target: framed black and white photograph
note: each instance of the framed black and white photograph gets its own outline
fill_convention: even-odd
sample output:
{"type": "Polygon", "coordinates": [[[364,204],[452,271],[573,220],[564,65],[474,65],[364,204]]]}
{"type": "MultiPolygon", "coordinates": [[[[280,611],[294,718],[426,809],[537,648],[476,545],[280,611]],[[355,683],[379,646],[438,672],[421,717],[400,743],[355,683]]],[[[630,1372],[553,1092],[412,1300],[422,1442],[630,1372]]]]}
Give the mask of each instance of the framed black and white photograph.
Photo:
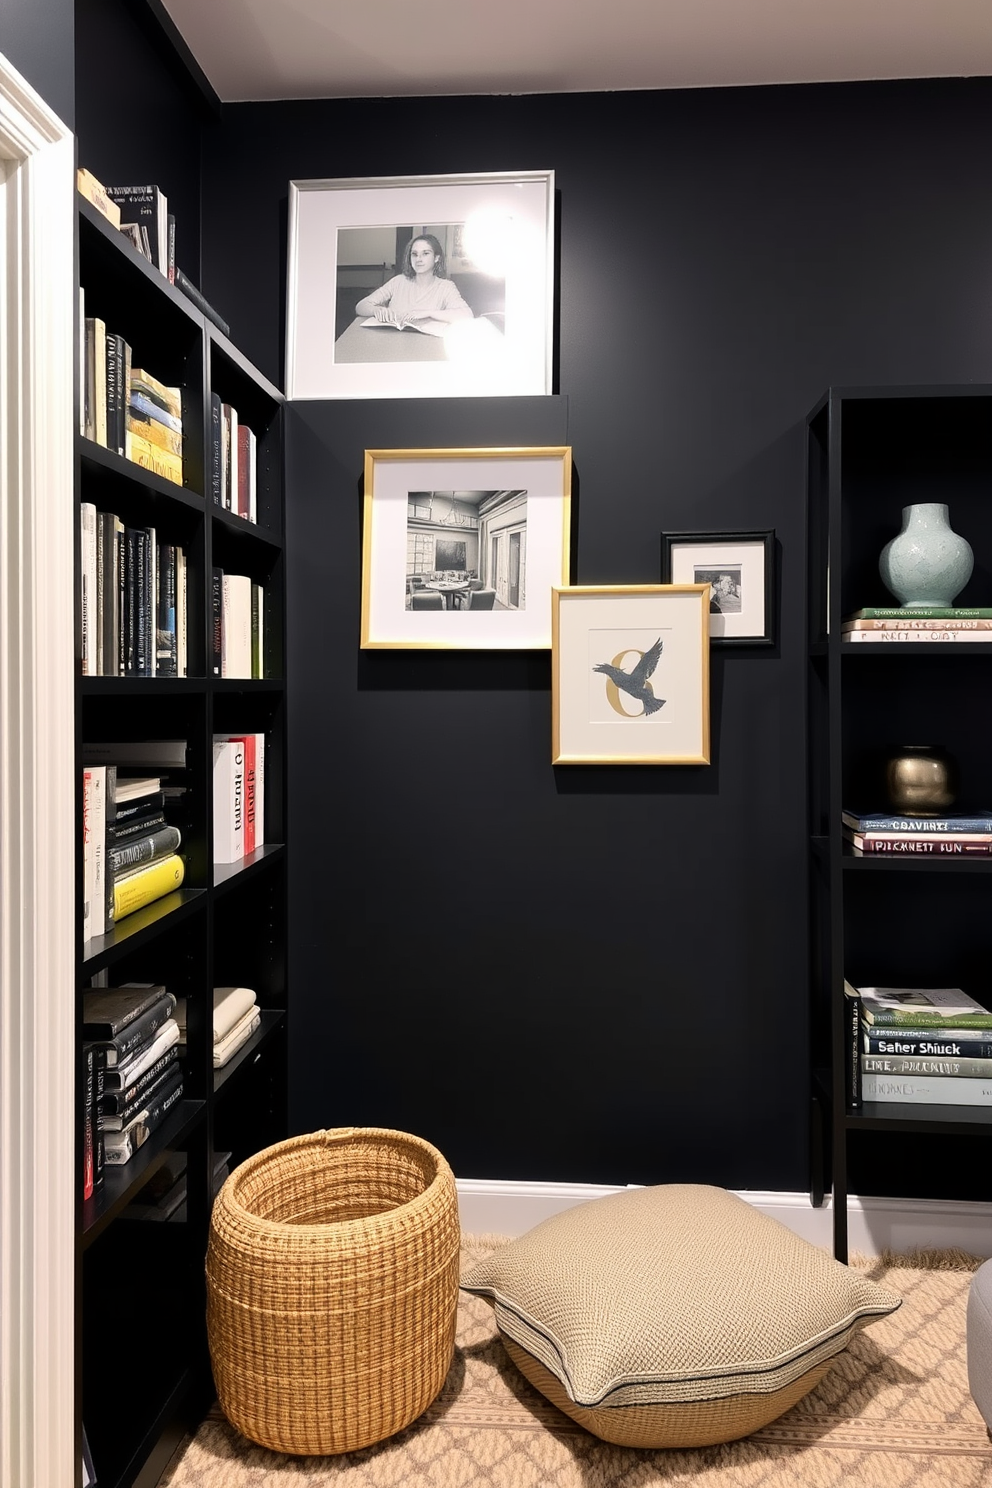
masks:
{"type": "Polygon", "coordinates": [[[369,450],[365,452],[361,648],[536,649],[551,647],[551,589],[568,582],[572,451],[567,447],[477,449],[369,450]]]}
{"type": "Polygon", "coordinates": [[[775,535],[773,530],[747,533],[662,533],[661,579],[666,583],[705,583],[710,585],[710,639],[714,645],[772,645],[775,640],[775,535]]]}
{"type": "Polygon", "coordinates": [[[709,702],[709,656],[707,586],[687,585],[577,586],[556,590],[553,597],[552,694],[552,763],[557,764],[709,764],[710,755],[709,702]]]}
{"type": "Polygon", "coordinates": [[[286,392],[291,399],[465,396],[551,393],[554,285],[554,172],[531,172],[291,181],[289,208],[286,392]]]}

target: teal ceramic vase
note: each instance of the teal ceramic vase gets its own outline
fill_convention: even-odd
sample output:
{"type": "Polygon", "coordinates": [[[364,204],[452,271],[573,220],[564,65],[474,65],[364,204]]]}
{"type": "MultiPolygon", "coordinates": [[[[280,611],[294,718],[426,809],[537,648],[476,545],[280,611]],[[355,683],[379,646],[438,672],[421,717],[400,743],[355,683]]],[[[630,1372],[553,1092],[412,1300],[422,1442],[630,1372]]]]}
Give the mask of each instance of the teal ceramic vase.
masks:
{"type": "Polygon", "coordinates": [[[952,530],[949,524],[947,504],[921,503],[903,507],[901,531],[885,545],[879,559],[879,571],[885,585],[904,608],[936,607],[941,608],[952,607],[957,596],[971,577],[974,561],[971,547],[967,540],[952,530]]]}

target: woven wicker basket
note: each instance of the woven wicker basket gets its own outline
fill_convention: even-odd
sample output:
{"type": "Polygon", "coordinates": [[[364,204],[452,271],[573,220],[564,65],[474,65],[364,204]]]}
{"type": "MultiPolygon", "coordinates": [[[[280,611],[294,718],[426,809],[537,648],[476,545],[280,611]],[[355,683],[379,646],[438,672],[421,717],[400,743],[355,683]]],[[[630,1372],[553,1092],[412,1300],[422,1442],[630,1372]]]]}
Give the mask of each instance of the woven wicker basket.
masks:
{"type": "Polygon", "coordinates": [[[250,1440],[279,1452],[312,1455],[350,1452],[384,1439],[414,1421],[438,1395],[453,1358],[460,1236],[454,1176],[436,1148],[413,1135],[376,1128],[343,1128],[294,1138],[263,1150],[233,1170],[213,1207],[206,1264],[208,1337],[217,1395],[226,1417],[250,1440]]]}

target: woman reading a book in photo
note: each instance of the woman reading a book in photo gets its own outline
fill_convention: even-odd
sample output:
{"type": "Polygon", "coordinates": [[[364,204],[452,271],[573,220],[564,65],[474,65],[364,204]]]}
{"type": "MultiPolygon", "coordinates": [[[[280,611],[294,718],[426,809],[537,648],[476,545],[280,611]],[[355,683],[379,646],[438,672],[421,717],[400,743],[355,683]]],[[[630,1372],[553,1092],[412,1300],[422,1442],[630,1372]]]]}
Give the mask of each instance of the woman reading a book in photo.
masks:
{"type": "Polygon", "coordinates": [[[430,320],[448,323],[473,318],[473,313],[447,274],[444,251],[437,237],[432,234],[423,234],[411,240],[404,249],[402,273],[392,277],[378,289],[361,299],[356,306],[356,315],[372,318],[379,323],[403,325],[408,322],[430,320]]]}

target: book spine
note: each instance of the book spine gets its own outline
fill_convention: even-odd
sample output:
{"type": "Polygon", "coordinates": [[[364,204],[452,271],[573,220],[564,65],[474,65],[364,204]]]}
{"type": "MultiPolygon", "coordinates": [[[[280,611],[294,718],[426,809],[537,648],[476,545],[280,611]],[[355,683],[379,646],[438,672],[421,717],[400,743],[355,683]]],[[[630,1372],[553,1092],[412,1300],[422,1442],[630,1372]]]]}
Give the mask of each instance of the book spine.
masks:
{"type": "Polygon", "coordinates": [[[210,664],[213,677],[221,677],[223,662],[223,588],[224,574],[221,568],[213,567],[211,579],[211,629],[210,633],[211,649],[210,664]]]}
{"type": "Polygon", "coordinates": [[[856,834],[849,838],[863,853],[877,855],[957,856],[992,856],[992,837],[982,840],[972,840],[963,833],[957,836],[897,838],[856,834]]]}
{"type": "Polygon", "coordinates": [[[164,811],[165,798],[163,790],[156,789],[130,800],[114,801],[112,823],[115,828],[122,828],[146,817],[164,811]]]}
{"type": "Polygon", "coordinates": [[[937,630],[941,629],[956,630],[974,630],[987,631],[992,630],[992,618],[944,619],[879,619],[861,619],[843,624],[841,633],[854,633],[865,631],[937,630]]]}
{"type": "Polygon", "coordinates": [[[81,501],[79,509],[80,515],[80,568],[81,584],[80,591],[81,613],[81,674],[85,676],[98,676],[97,621],[97,516],[95,504],[81,501]]]}
{"type": "Polygon", "coordinates": [[[84,1045],[83,1052],[84,1069],[83,1084],[83,1195],[84,1201],[92,1196],[94,1189],[94,1132],[95,1128],[94,1111],[95,1089],[94,1064],[94,1052],[91,1045],[84,1045]]]}
{"type": "Polygon", "coordinates": [[[917,1028],[879,1029],[865,1025],[862,1030],[862,1049],[865,1054],[884,1055],[906,1055],[917,1057],[959,1058],[963,1057],[992,1058],[992,1029],[980,1030],[967,1030],[960,1035],[942,1033],[938,1030],[917,1028]]]}
{"type": "Polygon", "coordinates": [[[94,1050],[93,1158],[94,1170],[94,1189],[99,1190],[104,1184],[104,1172],[106,1163],[103,1104],[107,1063],[105,1050],[97,1046],[94,1050]]]}
{"type": "Polygon", "coordinates": [[[850,619],[903,619],[912,618],[913,620],[938,619],[992,618],[992,607],[913,607],[911,612],[904,607],[869,607],[858,610],[850,619]]]}
{"type": "Polygon", "coordinates": [[[124,621],[124,676],[138,675],[138,596],[139,530],[128,526],[125,530],[124,550],[125,554],[124,621]]]}
{"type": "Polygon", "coordinates": [[[106,326],[103,318],[93,317],[94,354],[94,440],[105,448],[107,444],[106,364],[106,326]]]}
{"type": "Polygon", "coordinates": [[[181,857],[174,854],[114,881],[115,917],[118,920],[181,887],[185,872],[185,866],[181,857]]]}
{"type": "Polygon", "coordinates": [[[84,941],[107,932],[105,911],[107,875],[106,854],[107,807],[107,771],[105,766],[83,767],[83,845],[84,879],[83,930],[84,941]]]}
{"type": "Polygon", "coordinates": [[[84,345],[83,394],[83,432],[85,437],[95,442],[96,438],[96,364],[95,323],[93,317],[85,317],[83,321],[82,333],[84,345]]]}
{"type": "Polygon", "coordinates": [[[261,847],[265,842],[265,773],[266,739],[264,733],[256,733],[255,738],[255,847],[261,847]]]}
{"type": "Polygon", "coordinates": [[[167,240],[166,271],[169,282],[175,284],[176,216],[170,212],[167,216],[167,240]]]}
{"type": "Polygon", "coordinates": [[[210,396],[210,444],[209,448],[210,458],[210,491],[213,504],[223,506],[224,459],[223,452],[223,426],[222,403],[219,394],[212,392],[210,396]]]}
{"type": "Polygon", "coordinates": [[[113,333],[108,333],[106,337],[105,372],[106,380],[107,434],[107,447],[117,453],[123,454],[123,449],[119,447],[120,424],[122,404],[122,365],[121,338],[113,333]]]}
{"type": "Polygon", "coordinates": [[[242,740],[217,739],[213,743],[213,801],[214,863],[230,863],[240,861],[244,855],[244,753],[242,740]]]}
{"type": "Polygon", "coordinates": [[[187,677],[187,596],[186,561],[184,549],[177,545],[176,550],[177,657],[177,676],[187,677]]]}
{"type": "Polygon", "coordinates": [[[159,560],[157,580],[157,614],[156,623],[157,675],[171,677],[177,676],[176,572],[175,547],[171,544],[166,543],[159,546],[159,560]]]}
{"type": "Polygon", "coordinates": [[[992,1058],[937,1058],[906,1055],[900,1056],[887,1056],[867,1054],[861,1056],[861,1066],[863,1073],[892,1077],[914,1076],[927,1077],[935,1076],[961,1078],[979,1078],[988,1081],[992,1080],[992,1058]]]}
{"type": "Polygon", "coordinates": [[[845,1092],[848,1109],[857,1109],[861,1107],[863,1098],[862,1089],[861,1024],[862,1005],[861,998],[855,993],[846,993],[845,998],[846,1027],[845,1032],[845,1092]]]}
{"type": "Polygon", "coordinates": [[[237,432],[238,447],[236,504],[231,507],[241,517],[247,521],[250,511],[250,440],[251,432],[246,425],[239,422],[237,432]]]}
{"type": "Polygon", "coordinates": [[[876,1028],[899,1029],[900,1025],[932,1029],[940,1033],[948,1031],[976,1029],[992,1029],[992,1013],[972,1013],[944,1016],[937,1014],[929,1015],[917,1005],[904,1008],[878,1008],[865,1005],[871,1016],[871,1025],[876,1028]]]}
{"type": "Polygon", "coordinates": [[[959,833],[974,834],[992,834],[992,815],[959,815],[951,817],[912,818],[896,815],[875,814],[858,816],[851,812],[843,811],[842,824],[863,835],[895,832],[910,835],[928,835],[947,836],[959,833]]]}
{"type": "Polygon", "coordinates": [[[166,825],[160,830],[141,836],[136,836],[133,840],[122,845],[113,847],[110,852],[110,866],[113,873],[124,873],[144,864],[151,863],[176,852],[181,843],[181,834],[178,828],[166,825]]]}
{"type": "Polygon", "coordinates": [[[978,1079],[961,1079],[946,1076],[920,1077],[891,1077],[873,1074],[863,1076],[863,1094],[864,1100],[913,1104],[964,1105],[983,1106],[992,1104],[992,1082],[978,1079]]]}
{"type": "Polygon", "coordinates": [[[909,644],[913,643],[932,644],[963,644],[969,642],[988,643],[990,637],[983,631],[959,631],[943,627],[938,630],[856,631],[843,632],[841,639],[843,644],[867,643],[884,644],[909,644]]]}
{"type": "Polygon", "coordinates": [[[244,821],[244,852],[246,856],[254,852],[256,844],[255,815],[256,809],[256,785],[255,740],[254,733],[243,737],[244,759],[244,790],[243,799],[244,821]]]}
{"type": "Polygon", "coordinates": [[[178,1046],[173,1046],[127,1087],[120,1091],[105,1091],[103,1099],[103,1110],[106,1115],[119,1115],[133,1102],[142,1098],[143,1093],[152,1088],[178,1061],[178,1046]]]}
{"type": "Polygon", "coordinates": [[[229,326],[207,300],[198,288],[177,265],[174,274],[174,282],[177,288],[181,290],[201,312],[217,326],[225,336],[229,336],[230,332],[229,326]]]}

